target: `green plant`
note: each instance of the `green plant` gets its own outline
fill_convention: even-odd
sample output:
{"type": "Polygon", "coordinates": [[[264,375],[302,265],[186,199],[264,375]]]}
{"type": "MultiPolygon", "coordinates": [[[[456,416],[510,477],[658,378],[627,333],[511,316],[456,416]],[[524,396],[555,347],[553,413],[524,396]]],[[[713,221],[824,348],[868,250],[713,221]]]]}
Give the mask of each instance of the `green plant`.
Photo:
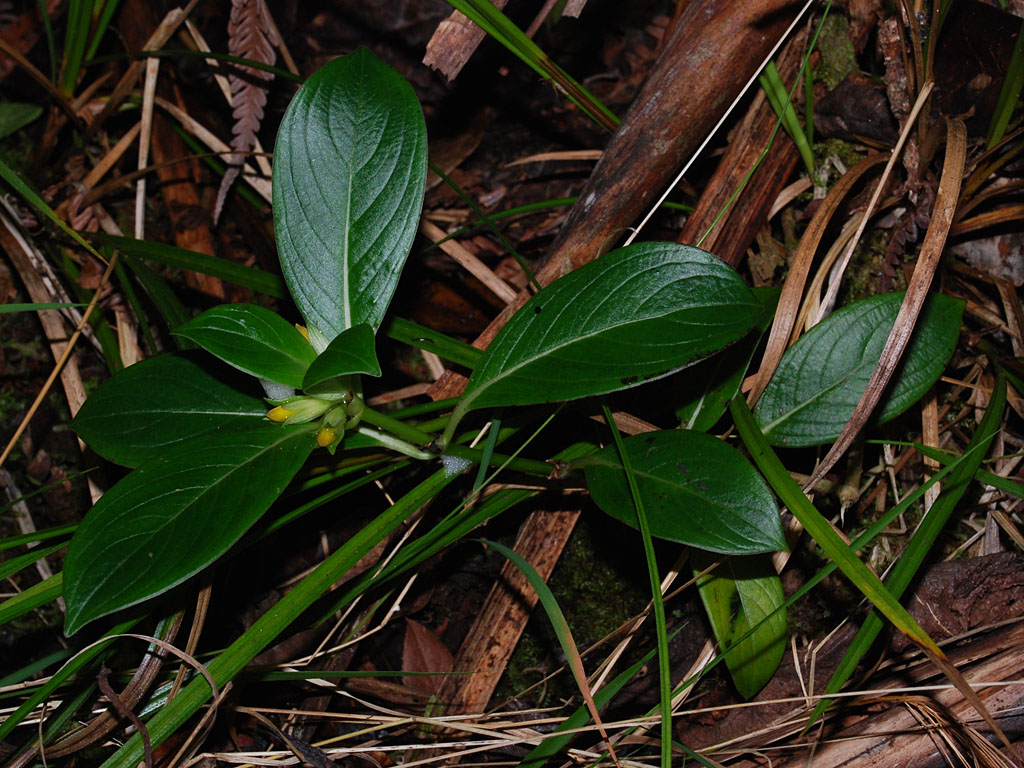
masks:
{"type": "MultiPolygon", "coordinates": [[[[374,343],[380,329],[410,341],[420,334],[384,317],[416,231],[426,171],[425,126],[412,89],[393,71],[362,50],[327,65],[308,80],[291,104],[278,136],[274,173],[274,214],[284,281],[306,323],[302,330],[257,304],[218,307],[175,327],[176,338],[201,349],[155,357],[118,373],[89,399],[74,423],[77,431],[98,453],[133,470],[100,500],[74,534],[62,574],[0,606],[0,617],[19,615],[64,590],[68,607],[66,632],[169,591],[253,536],[267,535],[285,519],[253,527],[298,475],[318,446],[332,453],[384,447],[399,454],[395,469],[440,457],[446,463],[346,542],[208,665],[212,681],[222,687],[282,631],[319,601],[338,578],[417,509],[438,495],[470,461],[546,476],[581,470],[599,507],[642,531],[655,600],[662,674],[663,761],[671,758],[667,636],[652,535],[722,555],[753,557],[786,548],[772,489],[793,506],[793,491],[767,463],[768,486],[741,452],[707,433],[731,402],[749,451],[762,451],[752,417],[737,410],[735,395],[773,307],[767,296],[750,291],[736,272],[709,253],[676,244],[640,243],[610,253],[543,289],[517,313],[483,354],[445,342],[473,373],[451,417],[416,423],[413,413],[382,414],[364,405],[361,375],[380,376],[374,343]],[[522,428],[493,421],[492,437],[482,451],[465,447],[463,423],[474,410],[507,406],[539,406],[621,391],[717,356],[703,390],[686,398],[677,411],[690,428],[620,439],[602,450],[586,443],[571,444],[549,462],[521,457],[496,453],[499,445],[522,428]]],[[[737,559],[722,572],[701,581],[701,592],[730,670],[744,695],[754,694],[776,667],[785,620],[777,575],[737,559]]],[[[461,505],[398,554],[380,573],[364,575],[333,596],[332,610],[419,563],[532,493],[508,488],[475,505],[461,505]]],[[[805,526],[827,541],[835,559],[888,615],[923,644],[928,642],[891,596],[867,577],[861,561],[827,537],[833,534],[804,499],[805,526]]],[[[916,376],[885,416],[907,409],[942,371],[935,346],[957,332],[960,306],[947,301],[943,317],[922,319],[930,365],[906,366],[916,376]]],[[[166,738],[213,694],[205,679],[196,679],[148,722],[153,741],[166,738]]],[[[870,356],[837,347],[823,367],[862,369],[870,356]]],[[[847,402],[857,403],[867,379],[850,374],[829,386],[847,402]]],[[[822,419],[836,407],[831,401],[808,397],[787,408],[822,419]]],[[[107,764],[127,767],[141,759],[141,738],[133,737],[107,764]]],[[[286,294],[271,275],[237,268],[230,274],[286,294]]],[[[140,243],[115,241],[140,255],[140,243]]],[[[167,300],[166,318],[181,311],[167,300]]],[[[821,429],[813,439],[825,443],[830,433],[821,429]]]]}

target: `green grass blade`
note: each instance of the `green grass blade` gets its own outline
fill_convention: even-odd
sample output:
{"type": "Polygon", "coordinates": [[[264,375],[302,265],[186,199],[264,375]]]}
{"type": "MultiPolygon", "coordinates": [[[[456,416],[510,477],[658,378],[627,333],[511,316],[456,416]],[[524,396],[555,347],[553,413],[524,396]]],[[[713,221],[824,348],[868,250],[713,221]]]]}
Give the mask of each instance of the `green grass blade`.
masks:
{"type": "Polygon", "coordinates": [[[56,83],[57,75],[57,62],[56,47],[53,32],[52,22],[47,5],[46,0],[37,0],[37,8],[43,27],[44,33],[47,43],[47,48],[49,60],[49,73],[51,82],[56,83]]]}
{"type": "MultiPolygon", "coordinates": [[[[26,681],[45,670],[54,664],[62,661],[74,653],[74,649],[64,648],[53,652],[16,670],[0,679],[0,689],[26,681]]],[[[21,696],[21,692],[13,692],[7,695],[21,696]]]]}
{"type": "Polygon", "coordinates": [[[992,146],[1001,140],[1005,134],[1024,87],[1024,20],[1022,20],[1017,36],[1016,42],[1005,78],[989,128],[986,141],[988,146],[992,146]]]}
{"type": "MultiPolygon", "coordinates": [[[[123,259],[129,270],[138,282],[161,318],[168,331],[173,331],[191,319],[187,310],[174,292],[159,275],[142,261],[124,254],[123,259]]],[[[178,349],[192,349],[198,346],[183,337],[171,335],[171,339],[178,349]]]]}
{"type": "Polygon", "coordinates": [[[283,299],[289,297],[283,281],[279,276],[253,267],[246,267],[224,259],[156,242],[103,234],[95,236],[97,240],[113,247],[130,256],[213,276],[270,296],[283,299]]]}
{"type": "Polygon", "coordinates": [[[490,429],[488,433],[479,465],[478,470],[473,486],[473,491],[478,492],[482,489],[487,478],[487,471],[491,463],[496,445],[501,424],[500,418],[494,417],[490,423],[490,429]]]}
{"type": "Polygon", "coordinates": [[[19,196],[87,251],[101,261],[105,261],[98,251],[76,231],[69,227],[42,198],[29,183],[24,180],[0,156],[0,178],[7,182],[19,196]]]}
{"type": "Polygon", "coordinates": [[[384,333],[390,338],[417,348],[432,352],[444,359],[471,369],[475,367],[483,354],[482,350],[439,332],[400,317],[393,317],[386,320],[383,329],[384,333]]]}
{"type": "Polygon", "coordinates": [[[151,325],[144,311],[135,288],[129,277],[129,273],[125,268],[123,262],[119,261],[115,263],[114,272],[122,291],[138,322],[146,343],[152,351],[158,349],[151,325]]]}
{"type": "MultiPolygon", "coordinates": [[[[0,627],[13,620],[56,599],[61,594],[63,574],[59,573],[39,583],[0,603],[0,627]]],[[[0,726],[0,740],[3,739],[2,726],[0,726]]]]}
{"type": "Polygon", "coordinates": [[[864,596],[898,629],[923,648],[942,658],[942,653],[934,642],[869,568],[853,553],[826,519],[820,514],[789,474],[758,428],[743,398],[734,398],[730,409],[743,442],[768,482],[812,538],[864,596]]]}
{"type": "MultiPolygon", "coordinates": [[[[1024,499],[1024,484],[979,468],[975,474],[975,478],[978,482],[991,486],[995,489],[1019,499],[1024,499]]],[[[912,447],[925,456],[935,460],[944,465],[948,465],[961,459],[965,454],[955,455],[935,448],[917,443],[889,443],[899,445],[906,445],[912,447]]]]}
{"type": "MultiPolygon", "coordinates": [[[[568,745],[578,734],[561,732],[582,728],[590,721],[590,715],[586,706],[580,706],[576,711],[559,724],[555,731],[540,744],[533,749],[519,764],[519,768],[538,768],[550,760],[563,753],[568,745]]],[[[658,650],[653,647],[638,661],[601,687],[593,696],[595,704],[598,709],[604,708],[625,685],[647,664],[658,650]]]]}
{"type": "Polygon", "coordinates": [[[612,112],[556,64],[506,16],[487,0],[448,0],[451,4],[517,56],[541,76],[549,80],[589,117],[606,130],[614,131],[620,121],[612,112]]]}
{"type": "MultiPolygon", "coordinates": [[[[613,762],[618,763],[614,756],[614,750],[605,730],[587,680],[582,661],[568,624],[554,595],[544,580],[532,565],[515,551],[496,542],[483,540],[484,544],[495,549],[509,560],[527,579],[534,590],[551,623],[570,669],[590,714],[606,743],[607,748],[613,756],[613,762]]],[[[669,768],[670,764],[664,764],[664,768],[669,768]]]]}
{"type": "Polygon", "coordinates": [[[72,302],[45,302],[41,303],[20,303],[4,304],[0,305],[0,314],[26,312],[48,310],[86,306],[85,304],[72,302]]]}
{"type": "Polygon", "coordinates": [[[796,145],[812,182],[816,183],[817,177],[816,165],[812,148],[808,136],[800,124],[790,100],[790,95],[785,86],[774,62],[769,62],[764,71],[759,77],[759,81],[773,109],[780,118],[785,129],[796,145]]]}
{"type": "Polygon", "coordinates": [[[43,548],[35,548],[24,554],[0,562],[0,579],[5,579],[22,570],[30,566],[39,560],[57,551],[66,546],[66,541],[43,548]]]}
{"type": "MultiPolygon", "coordinates": [[[[6,550],[27,544],[31,544],[57,537],[69,536],[77,527],[77,523],[65,525],[13,536],[0,540],[0,551],[6,550]]],[[[34,494],[29,494],[21,497],[19,501],[29,498],[34,494]]],[[[4,512],[10,505],[0,508],[0,513],[4,512]]]]}
{"type": "MultiPolygon", "coordinates": [[[[923,518],[901,556],[892,569],[885,583],[888,590],[898,599],[903,595],[921,566],[976,473],[1000,427],[1006,402],[1006,379],[999,375],[989,405],[965,452],[966,460],[958,463],[956,470],[952,472],[941,493],[923,518]]],[[[809,719],[807,728],[814,723],[831,703],[828,695],[838,692],[850,677],[863,657],[867,653],[884,626],[882,618],[876,609],[867,616],[824,690],[825,697],[819,699],[809,719]]]]}
{"type": "Polygon", "coordinates": [[[69,0],[65,16],[66,20],[66,29],[65,40],[59,87],[64,96],[70,96],[73,92],[83,62],[88,40],[88,36],[91,20],[92,3],[87,0],[69,0]]]}
{"type": "Polygon", "coordinates": [[[118,6],[119,0],[107,0],[103,5],[97,16],[92,38],[86,51],[85,56],[85,61],[91,61],[96,54],[103,37],[118,6]]]}
{"type": "Polygon", "coordinates": [[[644,505],[628,453],[608,405],[603,402],[602,406],[606,422],[611,430],[628,483],[635,507],[643,544],[652,595],[652,609],[655,621],[659,663],[659,681],[661,724],[661,768],[672,768],[672,733],[671,710],[672,696],[671,675],[666,618],[661,590],[661,582],[649,524],[644,505]]]}

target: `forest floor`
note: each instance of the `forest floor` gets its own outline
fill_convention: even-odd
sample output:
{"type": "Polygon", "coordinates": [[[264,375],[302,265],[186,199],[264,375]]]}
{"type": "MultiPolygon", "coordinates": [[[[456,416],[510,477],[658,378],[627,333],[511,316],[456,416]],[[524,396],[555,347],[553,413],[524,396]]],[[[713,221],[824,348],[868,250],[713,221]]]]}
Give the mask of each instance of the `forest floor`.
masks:
{"type": "MultiPolygon", "coordinates": [[[[960,454],[971,443],[996,384],[996,359],[1014,374],[1024,358],[1021,114],[1014,95],[1001,140],[991,139],[1007,80],[1024,78],[1024,59],[1015,9],[973,0],[954,2],[936,39],[930,5],[859,0],[811,5],[774,56],[802,149],[779,123],[757,80],[741,91],[800,10],[801,3],[694,0],[585,3],[579,18],[541,19],[533,40],[623,123],[603,127],[494,38],[436,39],[453,9],[439,0],[389,2],[268,3],[281,43],[270,63],[302,78],[363,45],[412,83],[426,118],[431,163],[420,229],[390,312],[484,349],[528,285],[524,264],[545,283],[611,249],[641,225],[641,240],[699,244],[735,267],[750,286],[781,288],[801,270],[813,308],[834,282],[836,306],[908,287],[935,219],[946,157],[956,149],[967,159],[930,288],[965,301],[962,329],[940,380],[899,419],[869,427],[812,491],[815,506],[852,540],[939,469],[913,442],[960,454]],[[875,208],[844,272],[829,274],[826,250],[839,256],[868,205],[875,208]],[[429,47],[442,62],[467,58],[452,80],[422,62],[429,47]],[[869,201],[897,141],[901,146],[876,204],[869,201]],[[910,113],[926,83],[935,83],[920,117],[910,113]],[[691,156],[695,160],[663,201],[659,199],[691,156]],[[946,137],[964,124],[962,147],[946,137]]],[[[463,540],[418,566],[412,577],[380,588],[330,625],[297,622],[236,678],[210,729],[193,719],[153,750],[153,765],[326,764],[343,759],[387,765],[440,763],[516,765],[582,703],[557,631],[497,551],[463,540]]],[[[4,55],[0,54],[0,153],[66,221],[81,233],[118,232],[278,275],[272,208],[255,183],[236,182],[214,224],[224,166],[195,125],[230,144],[234,122],[211,61],[188,51],[228,52],[231,3],[206,0],[161,44],[152,130],[139,124],[143,66],[127,84],[130,105],[106,115],[103,107],[171,6],[134,0],[92,4],[116,7],[109,29],[67,89],[59,84],[69,15],[84,3],[0,4],[4,55]],[[137,163],[150,166],[143,218],[136,218],[137,163]],[[149,134],[148,159],[139,160],[138,133],[149,134]]],[[[869,608],[847,579],[835,572],[787,609],[789,633],[779,669],[748,703],[736,692],[680,544],[659,540],[673,685],[695,680],[674,703],[675,760],[739,766],[1020,765],[973,708],[898,631],[874,643],[837,708],[804,733],[809,714],[869,608]]],[[[61,571],[63,549],[23,561],[30,534],[74,525],[124,472],[83,448],[69,424],[84,398],[119,369],[174,346],[155,285],[169,289],[190,317],[223,302],[261,304],[297,320],[294,307],[229,276],[136,257],[101,289],[103,267],[11,192],[0,261],[0,303],[85,302],[101,287],[100,311],[70,360],[75,374],[57,379],[20,432],[76,320],[53,310],[0,313],[0,444],[12,447],[0,464],[0,571],[6,577],[0,600],[13,601],[61,571]]],[[[513,545],[546,577],[591,675],[640,667],[601,711],[618,744],[612,759],[591,722],[549,764],[657,765],[659,683],[654,622],[638,623],[652,598],[641,539],[572,485],[545,486],[471,536],[513,545]]],[[[1024,552],[1018,491],[973,481],[943,527],[903,603],[977,688],[1011,743],[1024,743],[1024,552]]],[[[184,596],[192,657],[207,661],[250,627],[304,576],[421,476],[414,471],[368,484],[255,545],[184,596]],[[192,615],[196,589],[210,587],[211,610],[202,620],[192,615]]],[[[0,717],[6,718],[100,630],[64,637],[62,603],[54,599],[0,625],[0,717]]],[[[411,407],[453,395],[459,380],[438,357],[382,337],[378,350],[385,375],[366,384],[370,405],[411,407]]],[[[608,398],[623,432],[677,428],[685,372],[608,398]]],[[[90,667],[0,741],[0,760],[19,760],[46,715],[79,694],[78,723],[105,707],[90,667]]],[[[1023,400],[1013,385],[984,467],[1004,478],[1021,480],[1023,400]]],[[[895,562],[936,494],[928,494],[859,552],[879,575],[895,562]]],[[[100,765],[138,726],[121,717],[118,726],[46,760],[50,765],[100,765]]],[[[824,550],[804,535],[777,573],[788,598],[830,562],[824,550]]],[[[257,135],[268,154],[297,82],[277,76],[266,81],[267,101],[257,135]]],[[[608,443],[599,423],[581,412],[564,434],[544,436],[529,450],[551,456],[567,436],[608,443]]],[[[806,481],[829,447],[781,449],[793,477],[806,481]]],[[[136,674],[142,646],[127,643],[107,660],[116,688],[136,674]]],[[[416,532],[412,519],[356,566],[371,570],[416,532]]],[[[512,2],[505,12],[527,29],[542,3],[512,2]]],[[[468,483],[439,497],[424,520],[468,495],[468,483]]],[[[137,632],[157,634],[156,611],[137,632]]]]}

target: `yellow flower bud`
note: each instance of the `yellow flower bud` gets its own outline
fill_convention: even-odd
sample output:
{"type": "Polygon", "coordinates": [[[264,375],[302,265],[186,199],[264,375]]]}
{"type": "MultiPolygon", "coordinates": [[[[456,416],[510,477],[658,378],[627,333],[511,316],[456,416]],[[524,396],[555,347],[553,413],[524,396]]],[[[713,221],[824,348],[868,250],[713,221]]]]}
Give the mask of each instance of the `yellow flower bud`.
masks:
{"type": "Polygon", "coordinates": [[[276,406],[267,413],[267,418],[272,421],[279,423],[285,422],[288,418],[296,412],[295,410],[291,410],[281,406],[276,406]]]}
{"type": "Polygon", "coordinates": [[[329,447],[336,439],[336,433],[334,429],[324,426],[318,432],[316,438],[317,445],[320,447],[325,448],[329,447]]]}
{"type": "Polygon", "coordinates": [[[309,340],[309,333],[306,327],[300,324],[296,323],[295,328],[305,337],[308,342],[309,340]]]}

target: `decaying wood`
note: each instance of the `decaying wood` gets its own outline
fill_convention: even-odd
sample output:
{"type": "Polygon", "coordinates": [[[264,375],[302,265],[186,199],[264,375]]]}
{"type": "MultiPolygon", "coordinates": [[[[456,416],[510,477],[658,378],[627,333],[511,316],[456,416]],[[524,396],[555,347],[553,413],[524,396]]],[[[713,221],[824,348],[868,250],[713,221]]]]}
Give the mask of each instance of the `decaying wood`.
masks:
{"type": "MultiPolygon", "coordinates": [[[[158,116],[154,121],[150,150],[161,192],[173,228],[175,244],[179,247],[209,255],[215,255],[214,239],[210,230],[207,209],[202,203],[196,181],[199,176],[199,161],[175,162],[192,153],[169,121],[158,116]]],[[[151,30],[158,25],[151,5],[139,0],[128,0],[122,11],[120,28],[130,50],[142,50],[147,41],[151,30]]],[[[225,298],[224,286],[218,278],[193,272],[185,272],[186,282],[193,288],[216,298],[225,298]]],[[[158,91],[168,91],[169,100],[182,105],[180,94],[169,82],[161,82],[158,91]]]]}
{"type": "MultiPolygon", "coordinates": [[[[436,31],[428,42],[423,60],[424,64],[441,72],[449,81],[454,80],[485,37],[485,32],[459,11],[453,11],[448,18],[440,23],[436,31]]],[[[490,0],[496,8],[501,9],[506,5],[507,0],[490,0]]]]}
{"type": "MultiPolygon", "coordinates": [[[[69,300],[66,295],[55,295],[44,276],[33,262],[17,234],[17,225],[5,210],[0,210],[0,245],[9,258],[25,288],[30,300],[34,303],[45,303],[69,300]]],[[[59,360],[64,353],[70,333],[58,310],[42,310],[37,313],[55,360],[59,360]]],[[[76,360],[72,356],[59,373],[72,417],[76,414],[86,399],[85,390],[76,360]]]]}
{"type": "Polygon", "coordinates": [[[595,168],[550,253],[544,268],[550,281],[595,258],[617,244],[628,228],[650,205],[723,114],[785,30],[797,8],[794,3],[781,0],[742,2],[735,0],[702,0],[688,3],[654,69],[595,168]]]}
{"type": "MultiPolygon", "coordinates": [[[[759,91],[698,202],[677,239],[682,243],[694,245],[708,232],[700,247],[717,255],[728,264],[737,266],[757,232],[765,223],[771,206],[787,183],[799,159],[799,153],[794,143],[783,132],[779,132],[760,165],[731,206],[729,201],[759,159],[777,125],[778,119],[763,92],[759,91]],[[715,220],[724,208],[728,210],[715,224],[715,220]]],[[[787,42],[779,54],[777,65],[783,83],[791,84],[797,75],[809,29],[805,28],[787,42]]]]}
{"type": "MultiPolygon", "coordinates": [[[[453,666],[454,675],[447,677],[438,696],[449,712],[480,712],[484,711],[524,630],[531,611],[537,601],[536,594],[520,571],[507,561],[458,653],[453,666]]],[[[550,576],[580,513],[576,510],[555,512],[542,510],[533,512],[522,525],[514,546],[515,551],[528,560],[545,580],[550,576]]]]}
{"type": "MultiPolygon", "coordinates": [[[[544,286],[608,250],[672,178],[687,155],[693,152],[784,32],[795,11],[794,3],[782,0],[696,0],[687,6],[651,75],[604,152],[560,234],[536,276],[544,286]]],[[[458,657],[455,671],[477,671],[448,679],[445,691],[450,711],[481,711],[501,674],[512,648],[504,648],[521,635],[530,612],[513,608],[512,598],[498,597],[505,588],[498,583],[486,603],[482,615],[458,657]]],[[[542,556],[556,562],[568,539],[576,518],[575,513],[539,513],[530,515],[519,534],[522,539],[545,542],[542,556]]],[[[531,293],[524,289],[473,344],[484,349],[531,293]]],[[[449,370],[435,384],[430,393],[436,400],[460,394],[467,380],[449,370]]]]}

